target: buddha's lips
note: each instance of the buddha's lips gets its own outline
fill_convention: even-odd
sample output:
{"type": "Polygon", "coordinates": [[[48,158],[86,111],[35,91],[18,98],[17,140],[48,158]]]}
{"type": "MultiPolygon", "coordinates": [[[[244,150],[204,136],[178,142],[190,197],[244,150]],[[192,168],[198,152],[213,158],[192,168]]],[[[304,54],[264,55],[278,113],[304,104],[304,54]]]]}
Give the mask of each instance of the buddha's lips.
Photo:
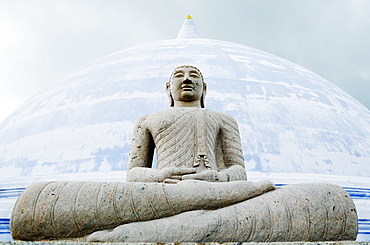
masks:
{"type": "Polygon", "coordinates": [[[184,85],[180,87],[182,88],[180,89],[187,90],[191,90],[195,87],[188,85],[184,85]]]}

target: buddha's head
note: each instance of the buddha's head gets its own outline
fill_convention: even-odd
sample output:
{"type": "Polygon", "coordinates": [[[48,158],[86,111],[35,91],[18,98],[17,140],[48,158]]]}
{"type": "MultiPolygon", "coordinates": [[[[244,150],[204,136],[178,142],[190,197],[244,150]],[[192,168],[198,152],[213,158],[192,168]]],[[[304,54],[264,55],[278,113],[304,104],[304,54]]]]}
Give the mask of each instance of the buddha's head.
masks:
{"type": "Polygon", "coordinates": [[[199,102],[200,107],[204,109],[204,104],[206,92],[206,84],[202,74],[198,68],[189,65],[179,66],[180,67],[175,68],[170,77],[170,81],[166,83],[166,90],[169,97],[171,107],[174,107],[175,101],[188,102],[193,104],[199,102]]]}

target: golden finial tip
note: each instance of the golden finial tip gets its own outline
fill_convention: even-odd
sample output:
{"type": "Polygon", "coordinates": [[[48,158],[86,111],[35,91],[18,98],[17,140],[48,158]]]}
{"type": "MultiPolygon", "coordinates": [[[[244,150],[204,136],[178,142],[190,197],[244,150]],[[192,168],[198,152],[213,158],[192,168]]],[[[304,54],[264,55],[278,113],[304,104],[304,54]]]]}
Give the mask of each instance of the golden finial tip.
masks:
{"type": "Polygon", "coordinates": [[[191,19],[193,18],[189,15],[187,15],[186,19],[191,19]]]}

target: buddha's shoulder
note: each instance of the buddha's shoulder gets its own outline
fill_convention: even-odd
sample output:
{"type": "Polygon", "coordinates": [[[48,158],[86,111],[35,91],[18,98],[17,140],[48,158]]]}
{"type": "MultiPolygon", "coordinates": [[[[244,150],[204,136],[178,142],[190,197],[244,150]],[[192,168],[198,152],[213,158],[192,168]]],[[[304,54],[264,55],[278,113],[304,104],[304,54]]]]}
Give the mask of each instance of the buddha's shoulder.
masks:
{"type": "Polygon", "coordinates": [[[147,115],[148,118],[165,117],[167,117],[173,115],[181,115],[190,113],[195,112],[203,109],[198,108],[186,107],[181,107],[173,108],[173,107],[168,109],[159,111],[151,114],[147,115]]]}
{"type": "Polygon", "coordinates": [[[167,117],[173,115],[186,113],[186,109],[185,111],[184,108],[168,108],[170,109],[163,110],[156,112],[153,113],[146,116],[146,117],[151,119],[167,117]]]}
{"type": "Polygon", "coordinates": [[[182,109],[180,108],[171,108],[169,109],[163,110],[146,115],[138,119],[137,124],[142,124],[140,125],[148,124],[146,125],[152,124],[163,120],[167,118],[169,118],[173,116],[179,115],[179,116],[184,113],[182,109]]]}
{"type": "Polygon", "coordinates": [[[235,119],[231,116],[227,114],[214,111],[206,109],[207,113],[214,116],[214,117],[218,118],[222,120],[228,120],[235,121],[235,119]]]}
{"type": "Polygon", "coordinates": [[[142,117],[137,121],[140,122],[149,122],[153,123],[171,118],[181,117],[185,115],[186,114],[191,114],[194,112],[202,110],[203,111],[208,115],[215,118],[216,119],[224,121],[235,121],[235,119],[231,116],[230,115],[214,111],[207,109],[193,108],[185,107],[182,107],[178,108],[171,108],[152,113],[142,117]]]}

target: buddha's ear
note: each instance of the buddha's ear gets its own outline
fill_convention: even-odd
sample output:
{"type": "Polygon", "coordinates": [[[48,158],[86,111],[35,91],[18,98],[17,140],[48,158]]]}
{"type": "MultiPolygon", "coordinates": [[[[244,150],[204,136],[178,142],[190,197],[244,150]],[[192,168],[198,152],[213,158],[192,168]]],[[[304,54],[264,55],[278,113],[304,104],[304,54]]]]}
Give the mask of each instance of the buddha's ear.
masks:
{"type": "Polygon", "coordinates": [[[205,106],[205,98],[207,90],[207,84],[203,82],[203,92],[202,94],[200,104],[201,102],[201,108],[204,108],[205,106]]]}
{"type": "Polygon", "coordinates": [[[170,107],[173,107],[174,106],[174,102],[171,92],[170,82],[167,82],[166,85],[166,92],[169,99],[170,107]]]}

